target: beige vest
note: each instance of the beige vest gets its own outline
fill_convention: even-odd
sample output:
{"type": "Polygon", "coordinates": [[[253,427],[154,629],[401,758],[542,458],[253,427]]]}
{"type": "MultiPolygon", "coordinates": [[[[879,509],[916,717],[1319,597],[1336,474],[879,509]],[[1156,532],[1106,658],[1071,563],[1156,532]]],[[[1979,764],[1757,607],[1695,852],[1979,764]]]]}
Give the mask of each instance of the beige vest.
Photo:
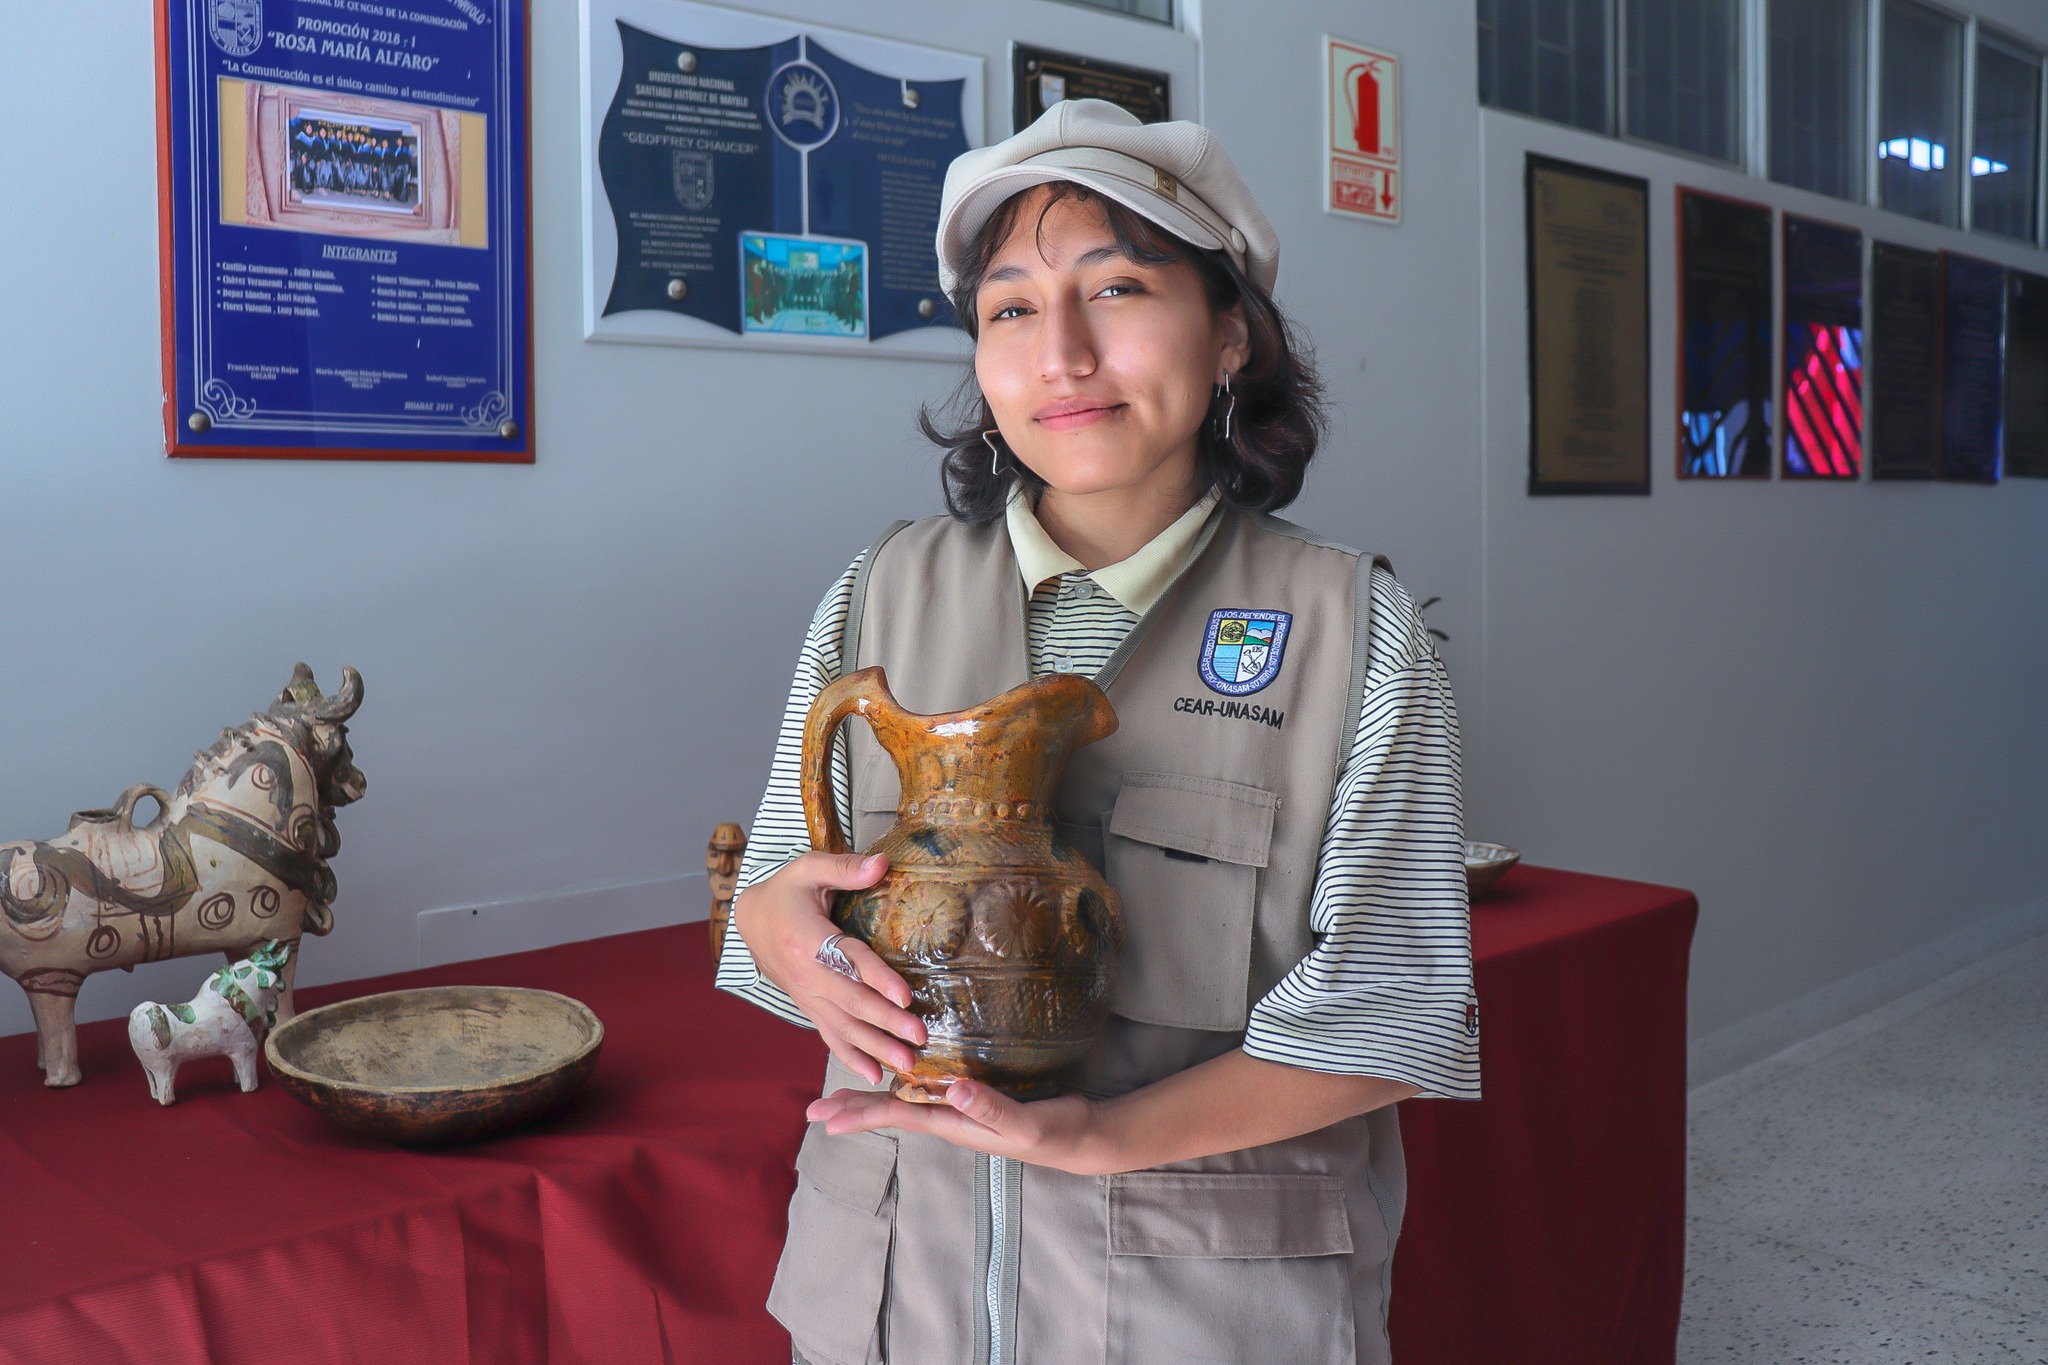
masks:
{"type": "MultiPolygon", "coordinates": [[[[936,1140],[894,1133],[828,1137],[814,1124],[801,1151],[788,1241],[769,1305],[813,1365],[1066,1365],[1214,1361],[1383,1362],[1389,1261],[1406,1189],[1394,1114],[1383,1110],[1284,1143],[1102,1179],[987,1159],[936,1140]]],[[[1327,544],[1282,521],[1221,511],[1183,573],[1098,675],[1119,715],[1118,733],[1075,754],[1059,796],[1062,829],[1121,892],[1127,940],[1109,1031],[1068,1080],[1081,1093],[1110,1097],[1238,1047],[1251,1007],[1311,949],[1308,910],[1332,789],[1356,725],[1368,645],[1371,557],[1327,544]],[[1197,670],[1213,612],[1272,609],[1290,614],[1278,674],[1258,692],[1232,697],[1208,686],[1197,670]]],[[[935,518],[887,533],[865,559],[843,650],[851,668],[882,664],[898,702],[919,713],[961,710],[1029,679],[1023,586],[1005,529],[935,518]]],[[[895,822],[898,787],[894,766],[864,728],[851,730],[855,842],[863,848],[895,822]]],[[[826,1091],[865,1083],[834,1063],[826,1091]]]]}

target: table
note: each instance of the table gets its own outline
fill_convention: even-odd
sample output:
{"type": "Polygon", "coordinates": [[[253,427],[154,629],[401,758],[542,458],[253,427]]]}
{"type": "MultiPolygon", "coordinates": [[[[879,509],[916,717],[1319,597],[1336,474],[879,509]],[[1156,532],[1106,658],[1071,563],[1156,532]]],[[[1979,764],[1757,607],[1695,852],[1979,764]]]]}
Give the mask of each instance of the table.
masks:
{"type": "MultiPolygon", "coordinates": [[[[42,1089],[30,1034],[0,1041],[0,1363],[46,1365],[126,1361],[181,1365],[299,1362],[512,1365],[527,1361],[788,1365],[788,1338],[762,1308],[781,1243],[803,1113],[824,1072],[817,1038],[713,989],[704,925],[695,924],[301,992],[302,1007],[381,989],[463,982],[550,987],[591,1003],[608,1031],[592,1082],[571,1109],[526,1131],[439,1153],[408,1153],[340,1132],[265,1077],[255,1094],[236,1091],[225,1061],[210,1058],[182,1069],[174,1107],[155,1105],[118,1019],[80,1027],[83,1085],[61,1092],[42,1089]]],[[[212,965],[193,960],[194,985],[212,965]]]]}
{"type": "MultiPolygon", "coordinates": [[[[84,1085],[52,1093],[39,1086],[32,1034],[0,1039],[0,1365],[326,1361],[786,1363],[788,1341],[762,1308],[780,1244],[796,1143],[824,1061],[816,1038],[712,990],[704,927],[696,924],[301,992],[304,1006],[380,989],[459,982],[544,986],[585,999],[607,1023],[607,1041],[591,1086],[570,1110],[522,1132],[438,1154],[403,1152],[338,1132],[271,1083],[243,1096],[218,1058],[186,1065],[171,1109],[155,1106],[117,1019],[80,1028],[84,1085]]],[[[1521,867],[1474,914],[1487,1096],[1480,1104],[1412,1103],[1403,1110],[1413,1188],[1397,1261],[1394,1330],[1401,1365],[1476,1362],[1670,1362],[1676,1326],[1683,1236],[1684,978],[1695,903],[1683,891],[1521,867]]]]}
{"type": "Polygon", "coordinates": [[[1401,1107],[1411,1198],[1396,1253],[1391,1328],[1397,1365],[1671,1365],[1675,1358],[1684,1259],[1686,982],[1697,900],[1681,889],[1519,866],[1472,909],[1474,961],[1482,1024],[1482,1101],[1409,1101],[1401,1107]]]}

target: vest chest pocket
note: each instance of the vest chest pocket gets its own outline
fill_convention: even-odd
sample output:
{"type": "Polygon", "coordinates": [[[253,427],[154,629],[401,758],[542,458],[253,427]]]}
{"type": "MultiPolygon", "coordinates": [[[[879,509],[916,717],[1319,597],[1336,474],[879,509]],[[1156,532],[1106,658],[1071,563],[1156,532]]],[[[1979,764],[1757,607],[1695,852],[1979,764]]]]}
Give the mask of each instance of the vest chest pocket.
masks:
{"type": "Polygon", "coordinates": [[[884,1359],[881,1327],[895,1216],[896,1140],[876,1132],[831,1136],[814,1123],[805,1136],[796,1164],[798,1181],[789,1209],[789,1232],[766,1306],[789,1331],[798,1348],[821,1365],[880,1365],[884,1359]]]}
{"type": "Polygon", "coordinates": [[[1128,772],[1105,826],[1104,872],[1123,900],[1127,938],[1112,1008],[1119,1016],[1143,1023],[1213,1031],[1241,1030],[1248,1020],[1248,981],[1260,868],[1267,865],[1278,796],[1245,784],[1183,774],[1128,772]]]}

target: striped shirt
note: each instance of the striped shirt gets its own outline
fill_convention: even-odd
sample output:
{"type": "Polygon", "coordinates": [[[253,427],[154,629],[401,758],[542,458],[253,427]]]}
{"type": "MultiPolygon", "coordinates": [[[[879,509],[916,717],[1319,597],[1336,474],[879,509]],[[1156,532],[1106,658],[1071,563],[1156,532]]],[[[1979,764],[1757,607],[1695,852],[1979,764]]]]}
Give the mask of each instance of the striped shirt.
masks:
{"type": "MultiPolygon", "coordinates": [[[[1410,598],[1390,573],[1373,573],[1372,634],[1359,722],[1329,810],[1309,912],[1315,947],[1251,1011],[1242,1047],[1254,1058],[1326,1072],[1375,1076],[1414,1084],[1427,1097],[1477,1099],[1479,1092],[1478,1040],[1464,872],[1458,729],[1447,673],[1410,598]]],[[[842,670],[841,648],[859,557],[822,600],[800,652],[773,762],[737,883],[741,892],[810,848],[798,787],[802,731],[812,700],[842,670]]],[[[1140,615],[1075,565],[1033,586],[1025,615],[1033,676],[1057,671],[1093,675],[1135,626],[1140,615]]],[[[728,933],[715,983],[799,1024],[809,1024],[784,993],[759,976],[741,935],[728,933]]],[[[851,828],[851,778],[843,743],[834,758],[834,786],[842,828],[851,828]]]]}

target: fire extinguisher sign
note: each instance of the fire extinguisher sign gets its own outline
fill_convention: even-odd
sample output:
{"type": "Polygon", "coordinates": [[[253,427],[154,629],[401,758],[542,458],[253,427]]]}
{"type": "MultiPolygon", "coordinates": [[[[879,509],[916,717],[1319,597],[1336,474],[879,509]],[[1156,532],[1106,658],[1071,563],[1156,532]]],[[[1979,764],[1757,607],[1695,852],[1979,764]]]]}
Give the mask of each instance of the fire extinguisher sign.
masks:
{"type": "Polygon", "coordinates": [[[1402,188],[1399,182],[1399,60],[1395,56],[1326,36],[1323,40],[1326,100],[1325,209],[1334,214],[1392,223],[1401,221],[1402,188]]]}

